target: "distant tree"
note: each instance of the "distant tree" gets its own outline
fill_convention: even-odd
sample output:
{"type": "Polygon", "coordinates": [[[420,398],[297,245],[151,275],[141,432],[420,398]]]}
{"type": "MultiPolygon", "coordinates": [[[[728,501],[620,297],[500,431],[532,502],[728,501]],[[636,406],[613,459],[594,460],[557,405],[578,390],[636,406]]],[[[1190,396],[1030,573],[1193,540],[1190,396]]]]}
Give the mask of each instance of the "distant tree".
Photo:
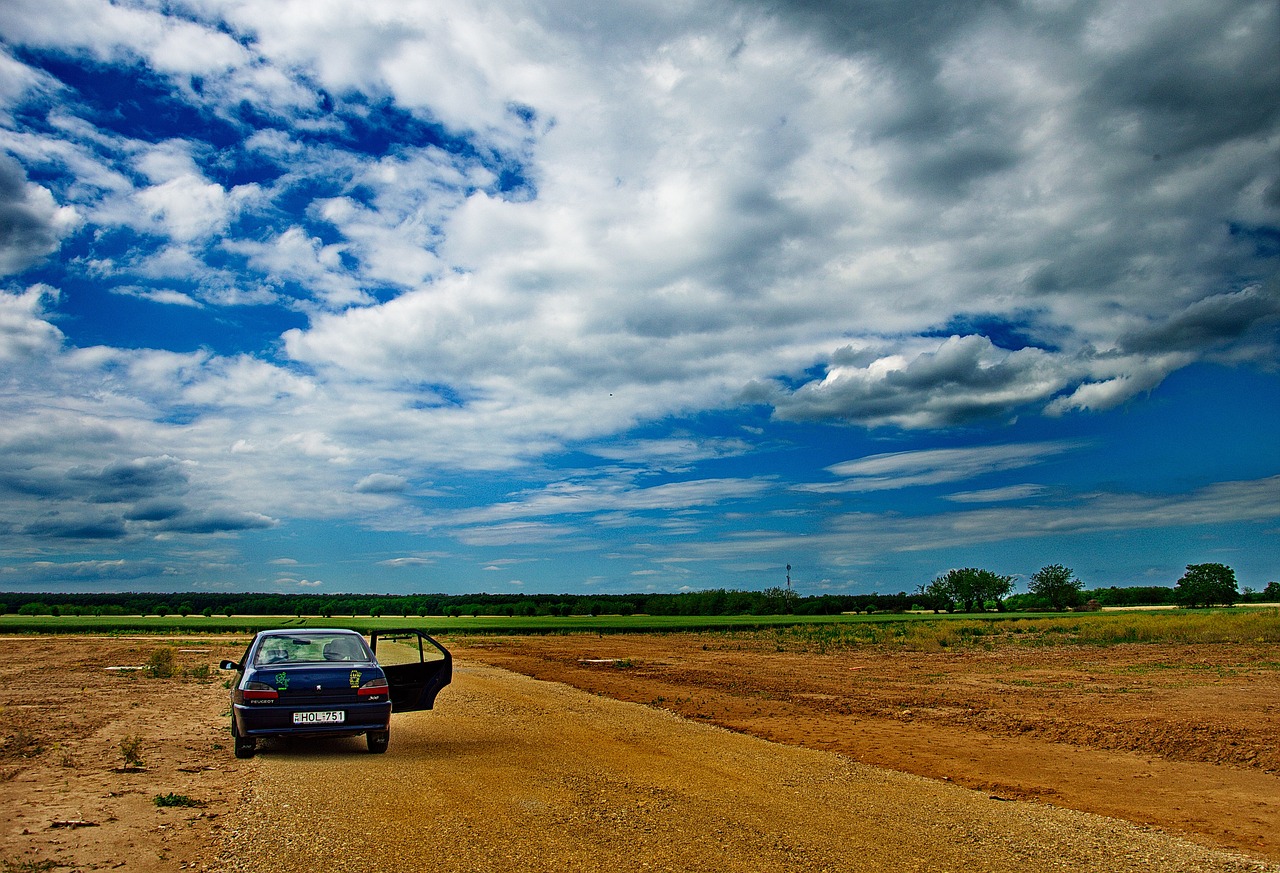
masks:
{"type": "Polygon", "coordinates": [[[954,592],[945,576],[935,577],[928,585],[921,585],[918,589],[918,595],[922,605],[936,613],[942,611],[949,612],[955,609],[954,592]]]}
{"type": "Polygon", "coordinates": [[[962,598],[966,604],[966,612],[984,609],[989,602],[1002,609],[1003,600],[1011,593],[1013,586],[1013,576],[1002,575],[986,570],[969,568],[963,571],[967,585],[966,593],[974,599],[970,601],[962,598]]]}
{"type": "Polygon", "coordinates": [[[795,595],[793,591],[789,591],[781,586],[774,586],[764,590],[760,595],[752,611],[756,614],[769,615],[775,615],[790,614],[793,610],[795,595]]]}
{"type": "Polygon", "coordinates": [[[1238,597],[1237,583],[1234,571],[1226,565],[1215,563],[1187,565],[1186,572],[1175,585],[1175,596],[1179,604],[1193,608],[1198,606],[1233,605],[1238,597]]]}
{"type": "Polygon", "coordinates": [[[1275,602],[1280,601],[1280,582],[1271,581],[1261,593],[1262,598],[1264,602],[1275,602]]]}
{"type": "Polygon", "coordinates": [[[1079,579],[1075,578],[1072,569],[1056,564],[1043,567],[1032,576],[1029,586],[1029,592],[1048,601],[1053,609],[1062,610],[1078,603],[1083,585],[1079,579]]]}
{"type": "Polygon", "coordinates": [[[999,605],[1012,589],[1012,577],[1000,575],[988,570],[972,568],[951,569],[945,574],[936,578],[927,586],[920,588],[921,595],[935,612],[944,609],[951,611],[960,606],[964,612],[981,611],[989,600],[999,605]]]}

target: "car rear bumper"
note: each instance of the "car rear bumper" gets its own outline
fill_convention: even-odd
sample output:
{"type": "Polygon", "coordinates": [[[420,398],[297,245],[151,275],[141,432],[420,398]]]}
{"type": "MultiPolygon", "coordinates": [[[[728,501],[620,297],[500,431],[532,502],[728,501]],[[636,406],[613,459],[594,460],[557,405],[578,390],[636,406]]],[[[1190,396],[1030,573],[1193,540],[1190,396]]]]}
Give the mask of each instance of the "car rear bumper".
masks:
{"type": "Polygon", "coordinates": [[[373,703],[297,706],[281,706],[277,704],[257,705],[233,704],[233,714],[239,734],[243,737],[256,738],[275,736],[299,736],[348,735],[389,729],[391,704],[385,701],[373,703]],[[344,713],[343,722],[295,724],[293,719],[295,712],[340,711],[344,713]]]}

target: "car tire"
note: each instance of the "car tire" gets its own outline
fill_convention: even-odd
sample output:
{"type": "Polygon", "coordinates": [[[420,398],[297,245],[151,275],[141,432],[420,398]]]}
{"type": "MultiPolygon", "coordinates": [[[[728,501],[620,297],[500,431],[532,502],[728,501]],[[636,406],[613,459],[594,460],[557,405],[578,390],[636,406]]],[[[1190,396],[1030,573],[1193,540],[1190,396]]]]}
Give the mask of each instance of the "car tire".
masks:
{"type": "Polygon", "coordinates": [[[389,741],[389,730],[384,731],[367,731],[366,738],[369,752],[378,754],[385,753],[388,747],[389,741]]]}
{"type": "Polygon", "coordinates": [[[235,757],[239,759],[248,759],[254,756],[256,749],[256,740],[252,738],[245,738],[240,736],[235,720],[233,715],[231,723],[231,731],[233,736],[235,757]]]}

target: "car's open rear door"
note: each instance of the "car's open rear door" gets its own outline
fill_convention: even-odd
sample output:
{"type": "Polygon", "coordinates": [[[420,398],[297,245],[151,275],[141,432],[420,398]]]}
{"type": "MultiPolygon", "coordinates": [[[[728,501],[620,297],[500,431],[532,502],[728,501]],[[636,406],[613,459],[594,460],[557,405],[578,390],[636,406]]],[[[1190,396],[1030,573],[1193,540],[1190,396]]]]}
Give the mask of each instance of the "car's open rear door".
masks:
{"type": "Polygon", "coordinates": [[[376,630],[370,633],[371,646],[388,679],[393,713],[432,709],[437,695],[452,680],[452,657],[447,649],[426,633],[411,629],[376,630]]]}

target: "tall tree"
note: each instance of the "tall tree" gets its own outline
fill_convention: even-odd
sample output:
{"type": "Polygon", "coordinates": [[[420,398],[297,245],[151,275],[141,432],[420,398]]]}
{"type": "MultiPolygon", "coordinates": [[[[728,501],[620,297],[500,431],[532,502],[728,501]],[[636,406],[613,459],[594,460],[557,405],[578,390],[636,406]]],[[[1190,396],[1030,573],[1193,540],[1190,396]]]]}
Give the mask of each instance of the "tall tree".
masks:
{"type": "Polygon", "coordinates": [[[1078,602],[1083,583],[1075,577],[1072,569],[1056,564],[1043,567],[1032,576],[1029,586],[1030,593],[1048,600],[1053,609],[1061,610],[1074,605],[1078,602]]]}
{"type": "Polygon", "coordinates": [[[999,604],[1012,590],[1012,577],[1000,575],[988,570],[972,568],[951,569],[945,574],[936,578],[926,587],[921,587],[921,593],[930,603],[931,608],[953,610],[958,603],[966,612],[981,611],[989,600],[999,604]]]}
{"type": "Polygon", "coordinates": [[[1182,605],[1189,607],[1221,605],[1233,605],[1238,598],[1237,581],[1233,570],[1228,566],[1217,563],[1187,565],[1186,572],[1175,585],[1175,599],[1182,605]]]}

